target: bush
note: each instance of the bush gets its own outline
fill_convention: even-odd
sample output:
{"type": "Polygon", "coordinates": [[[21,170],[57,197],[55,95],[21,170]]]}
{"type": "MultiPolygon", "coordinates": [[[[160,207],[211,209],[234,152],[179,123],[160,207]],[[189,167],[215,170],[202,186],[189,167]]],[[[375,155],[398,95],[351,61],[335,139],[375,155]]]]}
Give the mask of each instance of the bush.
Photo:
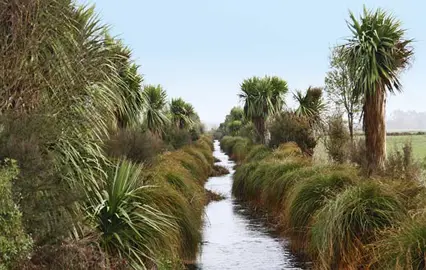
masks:
{"type": "Polygon", "coordinates": [[[366,156],[367,151],[365,143],[365,139],[357,139],[359,140],[354,140],[353,144],[351,148],[350,159],[351,162],[354,163],[360,167],[361,169],[366,170],[368,163],[366,156]]]}
{"type": "Polygon", "coordinates": [[[152,202],[156,200],[156,195],[161,194],[154,191],[157,187],[141,185],[141,166],[124,160],[117,163],[116,166],[110,169],[108,175],[105,187],[94,191],[88,210],[95,225],[101,236],[101,245],[107,253],[119,256],[127,260],[132,267],[136,268],[154,263],[151,258],[156,258],[161,254],[157,253],[168,251],[172,253],[177,239],[176,227],[173,222],[173,218],[165,214],[155,205],[152,202]]]}
{"type": "Polygon", "coordinates": [[[16,178],[19,172],[15,162],[6,159],[0,170],[0,269],[10,269],[30,253],[32,244],[32,239],[28,236],[26,234],[23,228],[21,219],[22,217],[17,205],[12,201],[12,180],[16,178]]]}
{"type": "Polygon", "coordinates": [[[16,160],[19,168],[19,174],[13,182],[12,191],[22,213],[22,221],[26,232],[31,234],[36,246],[58,241],[68,234],[75,222],[81,221],[81,217],[75,214],[75,203],[83,196],[83,192],[78,184],[72,185],[64,179],[69,170],[68,164],[62,164],[58,161],[61,157],[57,148],[58,132],[53,121],[41,118],[37,114],[16,119],[2,119],[3,129],[0,135],[0,159],[10,158],[16,160]]]}
{"type": "Polygon", "coordinates": [[[393,150],[389,154],[386,163],[385,170],[385,174],[389,177],[396,179],[401,179],[409,181],[416,181],[419,179],[421,172],[421,164],[415,161],[413,155],[412,146],[411,142],[405,142],[403,146],[399,149],[395,146],[393,150]]]}
{"type": "Polygon", "coordinates": [[[372,182],[365,182],[348,188],[339,194],[333,199],[327,202],[325,206],[316,214],[312,229],[312,245],[319,258],[319,266],[326,269],[355,269],[364,263],[366,252],[364,247],[376,240],[376,234],[380,231],[394,226],[403,220],[407,217],[406,209],[402,205],[400,201],[394,193],[385,189],[383,186],[372,182]]]}
{"type": "Polygon", "coordinates": [[[86,236],[85,238],[76,240],[69,240],[52,245],[45,245],[35,250],[32,256],[31,260],[23,262],[18,269],[29,270],[41,269],[46,270],[70,269],[77,270],[91,270],[110,269],[123,270],[129,268],[128,261],[124,259],[120,259],[102,251],[101,247],[97,243],[98,239],[98,235],[86,236]]]}
{"type": "Polygon", "coordinates": [[[349,154],[350,144],[350,136],[348,131],[341,116],[342,115],[337,115],[330,118],[328,125],[327,136],[325,142],[325,147],[328,155],[331,160],[338,163],[342,163],[346,162],[349,154]]]}
{"type": "Polygon", "coordinates": [[[165,130],[165,134],[163,138],[164,142],[171,147],[176,150],[181,148],[186,145],[188,145],[192,143],[192,136],[190,132],[184,129],[180,129],[173,126],[171,126],[165,130]]]}
{"type": "Polygon", "coordinates": [[[105,144],[105,150],[108,156],[118,159],[126,158],[127,159],[137,163],[151,163],[156,156],[166,150],[166,147],[162,140],[148,131],[143,132],[139,130],[131,129],[120,129],[113,133],[105,144]]]}
{"type": "Polygon", "coordinates": [[[280,144],[288,142],[294,142],[301,148],[303,152],[310,156],[313,154],[313,151],[317,143],[311,127],[310,126],[308,119],[298,116],[291,112],[282,112],[274,117],[269,125],[269,130],[271,135],[270,146],[274,148],[279,146],[280,144]]]}

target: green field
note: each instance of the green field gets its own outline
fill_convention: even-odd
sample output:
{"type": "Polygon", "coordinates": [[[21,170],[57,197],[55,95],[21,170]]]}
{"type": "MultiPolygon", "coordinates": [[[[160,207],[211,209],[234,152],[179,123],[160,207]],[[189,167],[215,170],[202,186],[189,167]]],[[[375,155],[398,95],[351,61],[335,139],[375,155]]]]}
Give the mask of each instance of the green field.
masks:
{"type": "MultiPolygon", "coordinates": [[[[397,147],[400,149],[405,142],[411,142],[413,149],[413,154],[415,158],[423,160],[426,156],[426,135],[416,135],[411,135],[387,136],[387,149],[388,153],[397,147]]],[[[327,156],[323,142],[321,140],[318,144],[315,150],[314,158],[319,161],[323,161],[327,160],[327,156]]]]}
{"type": "Polygon", "coordinates": [[[420,159],[424,159],[426,156],[426,135],[406,135],[402,136],[388,136],[387,138],[387,142],[388,152],[396,147],[400,147],[407,141],[412,143],[414,157],[420,159]]]}

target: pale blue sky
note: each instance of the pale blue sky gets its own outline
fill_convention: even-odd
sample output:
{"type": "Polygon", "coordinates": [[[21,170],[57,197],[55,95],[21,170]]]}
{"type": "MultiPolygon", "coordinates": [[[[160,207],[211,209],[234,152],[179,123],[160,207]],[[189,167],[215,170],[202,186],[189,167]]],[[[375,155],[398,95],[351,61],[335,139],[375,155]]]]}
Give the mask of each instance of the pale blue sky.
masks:
{"type": "MultiPolygon", "coordinates": [[[[252,76],[278,75],[287,81],[291,90],[304,89],[311,85],[322,86],[329,63],[329,48],[337,44],[341,44],[350,33],[345,21],[348,17],[348,9],[358,14],[361,12],[364,4],[369,8],[381,7],[392,12],[400,19],[407,30],[407,37],[416,39],[414,64],[402,77],[405,93],[390,97],[387,108],[389,113],[396,109],[425,111],[426,97],[426,19],[424,15],[426,8],[426,1],[420,0],[403,1],[375,0],[366,1],[344,0],[305,1],[265,0],[134,0],[78,0],[82,3],[96,4],[96,9],[104,23],[110,25],[113,34],[118,36],[133,50],[133,54],[147,83],[164,85],[170,97],[181,97],[193,104],[204,122],[210,125],[220,123],[231,108],[239,103],[237,96],[242,79],[252,76]]],[[[291,94],[288,99],[291,106],[291,94]]]]}

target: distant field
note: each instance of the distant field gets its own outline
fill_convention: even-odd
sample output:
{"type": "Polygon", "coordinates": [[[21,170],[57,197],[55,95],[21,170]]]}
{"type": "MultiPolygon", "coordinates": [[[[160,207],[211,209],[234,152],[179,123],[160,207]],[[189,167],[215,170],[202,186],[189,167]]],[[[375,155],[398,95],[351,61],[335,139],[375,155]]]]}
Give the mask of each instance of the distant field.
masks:
{"type": "MultiPolygon", "coordinates": [[[[418,159],[424,159],[426,156],[426,135],[411,135],[387,136],[387,149],[388,153],[396,147],[402,148],[401,147],[404,143],[408,141],[412,143],[414,157],[418,159]]],[[[315,150],[315,154],[314,155],[315,159],[319,160],[319,161],[323,160],[327,160],[327,155],[325,151],[325,148],[322,141],[318,143],[318,144],[315,150]]]]}
{"type": "Polygon", "coordinates": [[[394,148],[396,147],[394,146],[400,147],[405,143],[403,142],[411,141],[413,149],[413,153],[416,158],[421,159],[425,158],[426,156],[426,135],[405,135],[403,136],[388,136],[387,139],[387,143],[388,151],[394,148]]]}

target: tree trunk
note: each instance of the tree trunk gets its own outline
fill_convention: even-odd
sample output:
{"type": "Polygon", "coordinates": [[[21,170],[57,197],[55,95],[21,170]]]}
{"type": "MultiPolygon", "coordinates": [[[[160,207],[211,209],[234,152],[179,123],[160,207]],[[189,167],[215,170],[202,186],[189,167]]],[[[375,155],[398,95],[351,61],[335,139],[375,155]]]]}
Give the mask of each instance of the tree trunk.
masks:
{"type": "Polygon", "coordinates": [[[256,117],[253,122],[254,122],[255,127],[257,132],[259,142],[262,144],[265,144],[266,140],[266,135],[265,121],[263,117],[256,117]]]}
{"type": "Polygon", "coordinates": [[[367,152],[366,155],[368,164],[367,171],[369,175],[380,171],[384,169],[386,156],[386,139],[385,116],[385,91],[378,86],[374,95],[368,95],[365,97],[364,112],[364,125],[366,148],[367,152]]]}
{"type": "Polygon", "coordinates": [[[348,114],[348,124],[350,136],[351,143],[353,143],[353,114],[354,113],[350,112],[348,114]]]}

